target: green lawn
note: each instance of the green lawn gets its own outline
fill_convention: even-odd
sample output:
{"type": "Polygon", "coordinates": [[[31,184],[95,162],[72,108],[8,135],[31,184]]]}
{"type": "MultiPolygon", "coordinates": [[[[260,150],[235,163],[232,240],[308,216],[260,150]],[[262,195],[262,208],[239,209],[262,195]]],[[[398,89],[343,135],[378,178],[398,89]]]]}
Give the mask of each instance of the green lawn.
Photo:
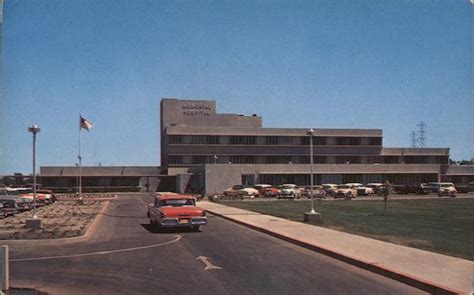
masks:
{"type": "MultiPolygon", "coordinates": [[[[315,201],[317,211],[322,214],[323,221],[317,225],[404,245],[468,259],[474,261],[474,199],[441,199],[437,200],[391,200],[385,213],[383,207],[383,201],[315,201]]],[[[245,201],[241,202],[226,202],[227,205],[302,222],[304,212],[309,211],[310,205],[309,201],[245,201]]]]}

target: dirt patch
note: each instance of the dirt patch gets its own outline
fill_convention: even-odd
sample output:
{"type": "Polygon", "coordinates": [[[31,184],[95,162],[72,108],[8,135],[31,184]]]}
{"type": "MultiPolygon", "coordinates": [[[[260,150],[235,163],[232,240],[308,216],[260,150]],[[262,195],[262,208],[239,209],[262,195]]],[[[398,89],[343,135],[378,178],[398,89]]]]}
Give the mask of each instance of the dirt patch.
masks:
{"type": "Polygon", "coordinates": [[[33,214],[32,211],[23,212],[12,217],[8,217],[0,220],[0,239],[4,240],[9,239],[53,239],[69,237],[74,237],[84,235],[88,227],[105,204],[106,201],[100,200],[83,200],[83,204],[78,205],[77,201],[58,201],[52,204],[43,207],[37,208],[37,216],[42,219],[42,229],[29,229],[25,227],[27,218],[31,218],[33,214]]]}

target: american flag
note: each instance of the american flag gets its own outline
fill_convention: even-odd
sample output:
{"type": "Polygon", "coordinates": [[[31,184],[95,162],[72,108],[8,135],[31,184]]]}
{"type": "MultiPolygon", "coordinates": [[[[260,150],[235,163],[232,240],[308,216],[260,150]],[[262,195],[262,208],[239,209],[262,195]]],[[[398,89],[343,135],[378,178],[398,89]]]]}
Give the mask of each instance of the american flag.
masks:
{"type": "Polygon", "coordinates": [[[89,131],[89,129],[93,127],[93,123],[85,118],[81,115],[80,118],[80,128],[87,129],[85,130],[89,131]]]}

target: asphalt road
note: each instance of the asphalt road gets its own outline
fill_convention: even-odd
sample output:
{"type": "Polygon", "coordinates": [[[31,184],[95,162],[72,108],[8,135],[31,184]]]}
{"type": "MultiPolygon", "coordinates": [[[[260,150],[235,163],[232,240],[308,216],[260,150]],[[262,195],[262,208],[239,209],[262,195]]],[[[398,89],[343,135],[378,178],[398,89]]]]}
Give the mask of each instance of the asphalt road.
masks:
{"type": "Polygon", "coordinates": [[[214,216],[209,216],[209,224],[199,232],[175,231],[156,233],[151,231],[146,216],[145,203],[151,202],[151,197],[123,196],[112,202],[98,229],[89,241],[73,243],[30,242],[14,243],[10,245],[10,259],[11,285],[15,287],[27,287],[55,294],[334,294],[416,294],[424,292],[400,283],[252,230],[214,216]]]}

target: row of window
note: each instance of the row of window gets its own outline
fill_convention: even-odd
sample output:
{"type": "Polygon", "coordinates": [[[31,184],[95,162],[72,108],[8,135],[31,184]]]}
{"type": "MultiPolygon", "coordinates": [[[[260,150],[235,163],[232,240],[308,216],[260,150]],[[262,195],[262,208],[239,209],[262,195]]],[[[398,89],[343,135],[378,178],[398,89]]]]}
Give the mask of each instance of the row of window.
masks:
{"type": "MultiPolygon", "coordinates": [[[[310,164],[310,156],[263,156],[241,155],[222,156],[216,155],[191,155],[187,156],[183,155],[168,155],[168,164],[195,164],[218,163],[252,164],[286,164],[290,163],[297,164],[310,164]]],[[[318,156],[313,156],[313,163],[320,164],[399,164],[403,163],[410,164],[447,164],[447,157],[440,156],[436,157],[424,156],[406,156],[402,157],[394,156],[318,156]]]]}
{"type": "MultiPolygon", "coordinates": [[[[199,144],[210,145],[219,144],[242,145],[310,145],[310,137],[306,136],[305,137],[301,136],[216,136],[194,135],[171,135],[167,138],[169,139],[169,144],[199,144]]],[[[361,145],[382,146],[382,137],[325,137],[315,136],[313,139],[313,145],[361,145]]]]}
{"type": "MultiPolygon", "coordinates": [[[[82,176],[82,185],[85,186],[139,186],[140,177],[92,177],[82,176]]],[[[46,187],[56,186],[63,187],[77,187],[77,177],[60,177],[58,178],[46,177],[41,179],[42,185],[46,187]]]]}

